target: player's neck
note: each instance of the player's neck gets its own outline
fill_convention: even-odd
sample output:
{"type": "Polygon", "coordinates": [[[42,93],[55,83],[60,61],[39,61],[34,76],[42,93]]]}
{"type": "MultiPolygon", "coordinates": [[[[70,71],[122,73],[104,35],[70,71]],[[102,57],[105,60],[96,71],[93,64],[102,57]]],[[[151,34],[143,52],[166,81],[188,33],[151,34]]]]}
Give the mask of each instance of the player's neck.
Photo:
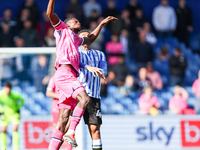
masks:
{"type": "Polygon", "coordinates": [[[91,48],[89,47],[82,47],[80,48],[87,51],[91,50],[91,48]]]}

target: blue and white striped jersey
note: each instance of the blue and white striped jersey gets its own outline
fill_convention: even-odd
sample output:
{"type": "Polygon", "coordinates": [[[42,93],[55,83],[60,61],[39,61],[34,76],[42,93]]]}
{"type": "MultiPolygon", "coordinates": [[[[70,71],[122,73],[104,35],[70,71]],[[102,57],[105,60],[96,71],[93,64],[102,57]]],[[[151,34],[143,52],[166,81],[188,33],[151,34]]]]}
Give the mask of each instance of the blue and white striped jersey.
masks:
{"type": "MultiPolygon", "coordinates": [[[[92,73],[87,70],[83,68],[79,68],[79,75],[78,79],[80,80],[84,87],[88,96],[93,97],[98,99],[102,98],[100,96],[101,80],[101,77],[94,77],[92,73]]],[[[107,67],[106,58],[103,52],[91,49],[92,50],[87,50],[81,49],[79,46],[79,54],[80,62],[84,63],[85,64],[93,67],[97,67],[103,69],[103,72],[105,76],[107,73],[107,67]]]]}

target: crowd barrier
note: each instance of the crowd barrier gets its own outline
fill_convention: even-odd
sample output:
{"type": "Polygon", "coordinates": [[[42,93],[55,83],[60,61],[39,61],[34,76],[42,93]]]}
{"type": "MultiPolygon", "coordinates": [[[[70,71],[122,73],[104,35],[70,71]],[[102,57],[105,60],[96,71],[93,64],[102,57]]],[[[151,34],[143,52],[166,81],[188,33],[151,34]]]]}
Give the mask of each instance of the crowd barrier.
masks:
{"type": "MultiPolygon", "coordinates": [[[[103,115],[103,124],[101,128],[102,140],[104,150],[170,150],[195,150],[200,149],[200,116],[165,116],[161,115],[154,117],[150,116],[118,115],[103,115]]],[[[21,122],[19,130],[20,138],[20,150],[47,150],[51,138],[51,134],[53,129],[50,116],[44,117],[39,117],[35,116],[33,117],[25,118],[21,119],[21,122]]],[[[77,130],[76,138],[79,146],[74,150],[91,150],[91,139],[86,125],[82,121],[78,127],[77,130]]],[[[9,125],[8,132],[8,150],[12,148],[11,144],[12,139],[11,132],[12,128],[9,125]]],[[[64,144],[62,149],[66,149],[64,144]]]]}

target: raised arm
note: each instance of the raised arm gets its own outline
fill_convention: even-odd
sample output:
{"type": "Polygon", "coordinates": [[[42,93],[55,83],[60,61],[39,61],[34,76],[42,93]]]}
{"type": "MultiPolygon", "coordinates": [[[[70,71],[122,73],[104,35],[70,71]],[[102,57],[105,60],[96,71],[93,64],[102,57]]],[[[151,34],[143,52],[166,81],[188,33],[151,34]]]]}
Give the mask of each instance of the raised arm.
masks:
{"type": "Polygon", "coordinates": [[[82,44],[89,44],[93,43],[99,34],[103,26],[109,22],[109,21],[114,20],[119,20],[117,18],[110,16],[109,16],[103,20],[96,28],[91,34],[90,32],[90,35],[88,37],[84,37],[84,43],[82,44]]]}
{"type": "Polygon", "coordinates": [[[48,18],[49,18],[52,25],[56,25],[59,21],[59,17],[54,13],[54,6],[55,0],[49,0],[49,1],[46,14],[47,14],[48,18]]]}

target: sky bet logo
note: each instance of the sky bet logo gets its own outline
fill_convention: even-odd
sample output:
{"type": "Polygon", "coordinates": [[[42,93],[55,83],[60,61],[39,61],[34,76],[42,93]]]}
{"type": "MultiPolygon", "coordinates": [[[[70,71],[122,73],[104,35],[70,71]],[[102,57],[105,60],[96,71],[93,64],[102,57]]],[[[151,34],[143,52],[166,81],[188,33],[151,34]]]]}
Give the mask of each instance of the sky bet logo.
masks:
{"type": "Polygon", "coordinates": [[[182,146],[185,147],[200,147],[200,123],[199,119],[198,121],[192,121],[188,120],[186,121],[181,121],[181,128],[182,142],[182,146]]]}
{"type": "Polygon", "coordinates": [[[137,138],[138,141],[144,141],[148,140],[152,141],[155,140],[164,141],[165,145],[168,145],[172,136],[174,129],[174,127],[169,127],[168,126],[167,130],[163,127],[154,127],[152,122],[149,122],[149,125],[145,127],[146,126],[140,127],[138,127],[136,132],[137,132],[138,135],[137,138]],[[168,129],[170,128],[170,130],[168,129]]]}

